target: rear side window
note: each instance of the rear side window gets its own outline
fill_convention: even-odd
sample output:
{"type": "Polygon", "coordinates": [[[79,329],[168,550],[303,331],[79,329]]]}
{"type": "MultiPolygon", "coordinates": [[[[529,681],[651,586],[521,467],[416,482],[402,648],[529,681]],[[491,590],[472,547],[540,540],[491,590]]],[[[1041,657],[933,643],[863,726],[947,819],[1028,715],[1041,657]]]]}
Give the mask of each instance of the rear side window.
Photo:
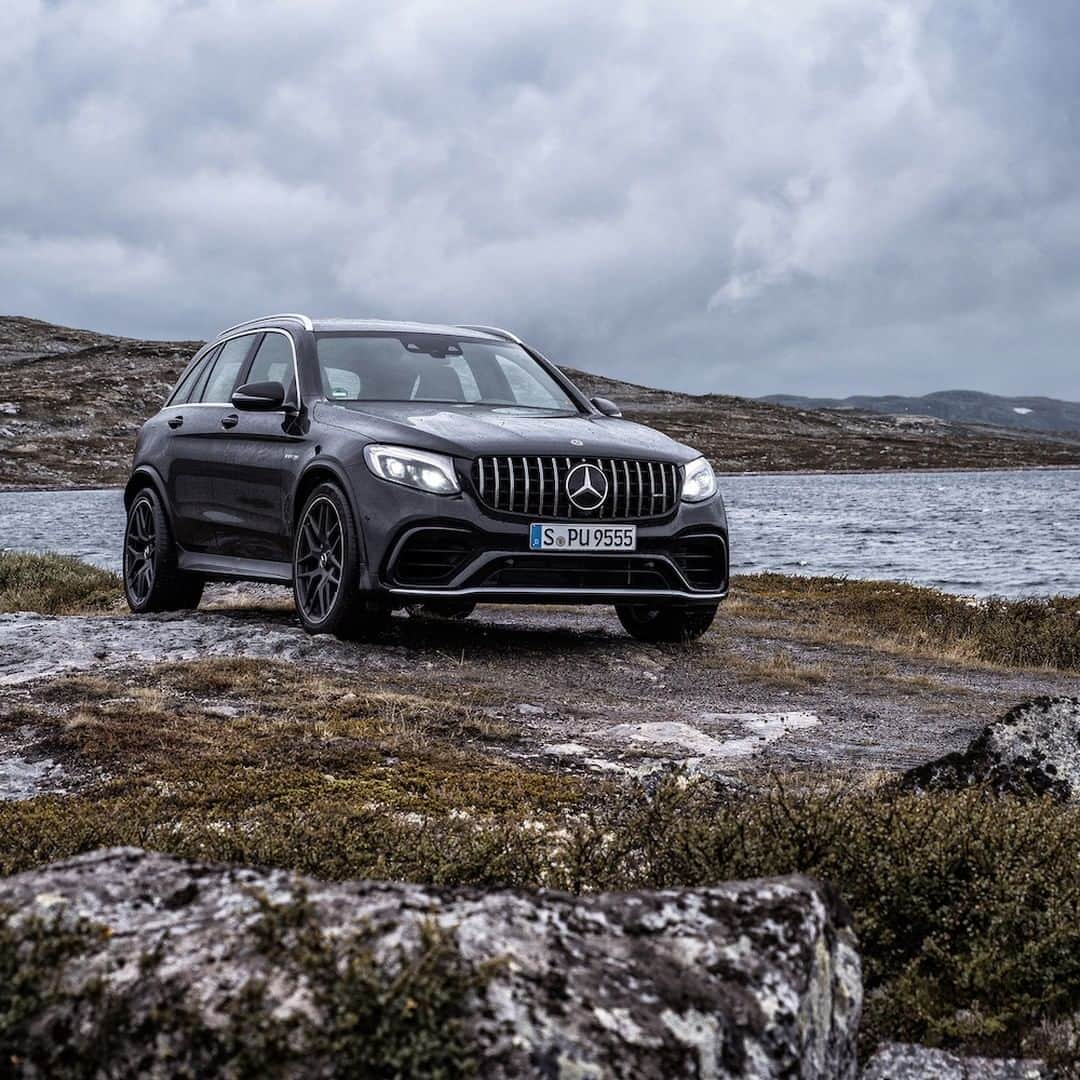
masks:
{"type": "Polygon", "coordinates": [[[202,403],[229,403],[238,376],[252,344],[253,335],[245,335],[230,340],[225,343],[209,371],[199,398],[202,403]]]}
{"type": "Polygon", "coordinates": [[[293,352],[290,338],[283,334],[268,332],[264,336],[244,381],[249,383],[278,382],[286,389],[286,400],[295,399],[295,385],[293,352]]]}
{"type": "Polygon", "coordinates": [[[176,386],[168,400],[167,405],[173,405],[184,404],[188,402],[192,391],[211,362],[216,355],[217,350],[211,349],[196,363],[190,366],[176,386]]]}

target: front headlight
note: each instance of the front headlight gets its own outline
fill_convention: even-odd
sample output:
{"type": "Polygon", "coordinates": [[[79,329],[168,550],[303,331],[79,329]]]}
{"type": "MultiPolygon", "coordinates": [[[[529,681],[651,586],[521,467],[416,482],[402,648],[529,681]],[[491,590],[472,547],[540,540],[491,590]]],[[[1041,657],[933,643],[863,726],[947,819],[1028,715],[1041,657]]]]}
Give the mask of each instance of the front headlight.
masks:
{"type": "Polygon", "coordinates": [[[683,484],[681,497],[683,501],[692,502],[699,502],[709,498],[717,492],[717,481],[711,465],[703,456],[689,463],[683,467],[683,484]]]}
{"type": "Polygon", "coordinates": [[[452,458],[446,455],[403,447],[375,444],[364,447],[364,455],[368,466],[374,474],[382,479],[432,493],[441,494],[453,494],[461,490],[452,458]]]}

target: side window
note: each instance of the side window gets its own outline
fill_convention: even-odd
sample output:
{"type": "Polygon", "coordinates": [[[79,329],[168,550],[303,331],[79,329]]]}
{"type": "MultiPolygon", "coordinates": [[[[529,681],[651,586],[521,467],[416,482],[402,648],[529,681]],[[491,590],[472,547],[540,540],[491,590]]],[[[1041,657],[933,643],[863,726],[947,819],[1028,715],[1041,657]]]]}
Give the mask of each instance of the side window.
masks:
{"type": "Polygon", "coordinates": [[[286,399],[295,398],[294,389],[295,384],[293,354],[290,339],[283,334],[266,332],[244,380],[249,383],[270,382],[280,382],[286,390],[286,399]]]}
{"type": "Polygon", "coordinates": [[[189,401],[192,390],[200,380],[208,365],[216,354],[216,350],[211,349],[184,373],[167,401],[167,405],[177,405],[184,404],[189,401]]]}
{"type": "Polygon", "coordinates": [[[205,403],[229,403],[235,383],[253,340],[253,335],[245,335],[230,340],[225,343],[210,370],[199,400],[205,403]]]}

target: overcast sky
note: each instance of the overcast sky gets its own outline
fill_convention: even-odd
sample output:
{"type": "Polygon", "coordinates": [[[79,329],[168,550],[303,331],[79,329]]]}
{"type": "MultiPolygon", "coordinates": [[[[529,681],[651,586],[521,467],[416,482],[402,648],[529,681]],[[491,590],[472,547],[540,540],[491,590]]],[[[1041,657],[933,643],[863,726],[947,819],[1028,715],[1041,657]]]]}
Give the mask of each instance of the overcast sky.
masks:
{"type": "Polygon", "coordinates": [[[403,0],[383,6],[332,0],[279,3],[2,0],[0,17],[0,311],[137,336],[204,338],[228,323],[273,310],[509,325],[559,362],[657,385],[741,394],[922,392],[957,387],[1080,398],[1080,6],[1069,0],[898,2],[823,0],[618,3],[403,0]]]}

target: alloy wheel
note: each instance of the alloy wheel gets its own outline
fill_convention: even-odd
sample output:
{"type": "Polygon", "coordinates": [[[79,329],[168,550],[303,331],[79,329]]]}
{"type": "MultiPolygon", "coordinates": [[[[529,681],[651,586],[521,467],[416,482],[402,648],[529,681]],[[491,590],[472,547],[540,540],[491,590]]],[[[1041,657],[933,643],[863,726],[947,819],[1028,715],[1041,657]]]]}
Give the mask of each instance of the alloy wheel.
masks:
{"type": "Polygon", "coordinates": [[[322,623],[332,609],[340,592],[343,575],[345,536],[338,510],[330,499],[322,497],[313,501],[308,508],[300,527],[295,554],[295,574],[297,598],[304,615],[311,623],[322,623]]]}
{"type": "Polygon", "coordinates": [[[129,591],[138,606],[146,603],[153,590],[155,575],[156,534],[153,509],[149,501],[144,498],[137,501],[130,514],[125,543],[125,572],[129,591]]]}

